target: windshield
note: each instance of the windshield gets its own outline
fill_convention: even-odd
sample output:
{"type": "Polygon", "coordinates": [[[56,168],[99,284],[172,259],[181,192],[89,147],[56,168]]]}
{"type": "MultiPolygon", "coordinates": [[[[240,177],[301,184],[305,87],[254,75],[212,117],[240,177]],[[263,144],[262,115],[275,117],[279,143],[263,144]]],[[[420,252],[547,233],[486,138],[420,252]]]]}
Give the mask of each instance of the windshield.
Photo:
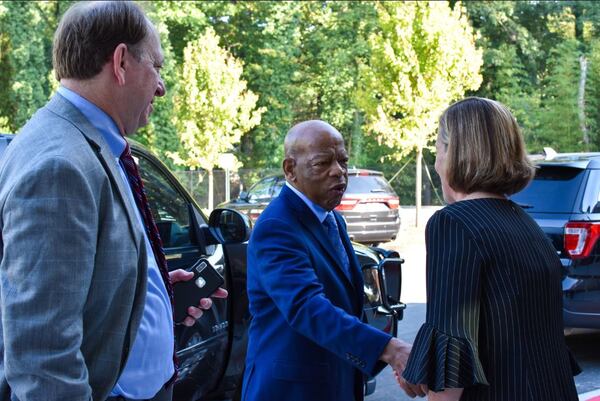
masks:
{"type": "Polygon", "coordinates": [[[535,177],[529,185],[520,192],[511,196],[512,200],[519,204],[529,212],[562,213],[569,213],[573,212],[575,200],[583,179],[585,170],[577,168],[553,166],[542,166],[537,171],[535,177]]]}
{"type": "Polygon", "coordinates": [[[348,186],[346,192],[347,193],[382,193],[395,194],[394,190],[390,186],[387,182],[384,177],[380,176],[372,175],[367,176],[349,176],[348,186]]]}

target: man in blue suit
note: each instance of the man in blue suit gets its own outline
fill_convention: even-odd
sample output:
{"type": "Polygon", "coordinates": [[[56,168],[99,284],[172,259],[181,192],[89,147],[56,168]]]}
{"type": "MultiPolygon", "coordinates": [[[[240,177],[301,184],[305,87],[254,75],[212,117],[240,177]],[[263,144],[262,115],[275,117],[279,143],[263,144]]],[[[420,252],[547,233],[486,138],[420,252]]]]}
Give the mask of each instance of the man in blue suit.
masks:
{"type": "Polygon", "coordinates": [[[403,371],[411,346],[362,322],[363,282],[360,267],[347,234],[344,221],[333,209],[339,204],[347,185],[347,167],[348,157],[341,134],[329,124],[321,121],[306,121],[293,127],[286,136],[283,167],[287,182],[280,194],[263,212],[254,228],[248,249],[248,295],[253,319],[251,324],[242,399],[246,401],[359,401],[363,399],[363,381],[365,375],[373,375],[389,363],[397,371],[403,371]]]}

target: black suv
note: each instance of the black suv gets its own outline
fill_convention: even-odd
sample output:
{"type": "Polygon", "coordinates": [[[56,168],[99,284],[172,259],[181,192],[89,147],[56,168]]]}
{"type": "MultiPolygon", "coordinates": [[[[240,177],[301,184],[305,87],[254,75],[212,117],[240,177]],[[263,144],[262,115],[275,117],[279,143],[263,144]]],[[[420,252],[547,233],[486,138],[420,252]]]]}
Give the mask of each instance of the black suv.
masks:
{"type": "MultiPolygon", "coordinates": [[[[348,185],[340,204],[336,209],[341,213],[347,224],[348,234],[352,240],[360,243],[377,245],[379,243],[396,239],[400,227],[399,204],[399,198],[380,171],[353,168],[348,170],[348,185]]],[[[280,174],[263,178],[252,186],[248,192],[242,192],[237,199],[218,205],[222,207],[234,209],[248,215],[254,222],[272,199],[278,196],[285,182],[284,175],[280,174]]]]}
{"type": "MultiPolygon", "coordinates": [[[[238,399],[244,370],[247,341],[247,333],[251,317],[249,313],[246,286],[246,242],[250,229],[249,219],[236,211],[217,209],[207,219],[190,195],[163,163],[140,144],[130,140],[132,152],[138,165],[150,206],[162,237],[169,269],[188,268],[202,257],[207,258],[225,278],[225,287],[229,292],[228,299],[215,299],[213,307],[202,316],[193,327],[176,326],[175,337],[179,368],[178,380],[175,385],[174,399],[180,401],[238,399]]],[[[365,315],[369,324],[395,336],[405,305],[399,302],[401,286],[401,265],[403,261],[396,252],[354,244],[354,248],[362,267],[365,284],[365,315]]],[[[0,156],[13,136],[0,135],[0,156]]],[[[375,379],[370,379],[365,385],[365,394],[371,394],[375,388],[375,379]]],[[[174,288],[177,297],[177,283],[174,288]]]]}
{"type": "Polygon", "coordinates": [[[565,327],[582,328],[600,328],[600,243],[598,239],[600,235],[600,153],[583,153],[559,154],[549,151],[547,156],[532,156],[537,168],[535,177],[528,187],[512,196],[513,200],[523,207],[526,212],[533,217],[553,243],[563,265],[563,306],[565,327]]]}

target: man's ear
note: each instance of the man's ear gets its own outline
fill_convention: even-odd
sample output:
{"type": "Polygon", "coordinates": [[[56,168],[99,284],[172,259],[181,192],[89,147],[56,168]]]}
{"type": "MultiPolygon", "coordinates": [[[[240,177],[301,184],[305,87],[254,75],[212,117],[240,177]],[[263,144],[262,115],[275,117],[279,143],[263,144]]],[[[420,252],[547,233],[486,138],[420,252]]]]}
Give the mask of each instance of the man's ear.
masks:
{"type": "Polygon", "coordinates": [[[293,182],[296,180],[295,171],[295,167],[296,161],[292,158],[285,158],[283,161],[282,165],[284,173],[285,176],[288,181],[293,182]]]}
{"type": "Polygon", "coordinates": [[[125,84],[125,78],[128,58],[131,57],[126,44],[122,43],[117,46],[113,52],[112,57],[112,66],[113,74],[119,85],[122,86],[125,84]]]}

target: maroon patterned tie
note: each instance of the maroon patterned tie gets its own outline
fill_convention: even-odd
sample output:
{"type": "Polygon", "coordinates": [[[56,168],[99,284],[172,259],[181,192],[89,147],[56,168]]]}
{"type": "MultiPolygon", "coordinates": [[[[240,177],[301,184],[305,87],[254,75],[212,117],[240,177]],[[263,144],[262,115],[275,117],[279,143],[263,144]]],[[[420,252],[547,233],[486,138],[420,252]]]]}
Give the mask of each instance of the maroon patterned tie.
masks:
{"type": "MultiPolygon", "coordinates": [[[[127,142],[125,149],[121,155],[120,159],[125,171],[137,206],[143,218],[145,229],[149,239],[157,264],[170,299],[172,311],[174,307],[174,294],[172,284],[168,272],[168,268],[159,232],[150,210],[140,174],[131,153],[130,148],[127,142]]],[[[173,354],[173,361],[175,368],[175,372],[171,379],[166,384],[170,385],[177,379],[177,370],[178,362],[174,347],[173,354]]]]}
{"type": "Polygon", "coordinates": [[[142,215],[145,227],[154,255],[171,302],[172,308],[174,304],[173,288],[168,272],[168,268],[159,232],[149,207],[142,180],[134,160],[128,142],[125,149],[121,155],[120,160],[124,168],[138,209],[142,215]]]}

